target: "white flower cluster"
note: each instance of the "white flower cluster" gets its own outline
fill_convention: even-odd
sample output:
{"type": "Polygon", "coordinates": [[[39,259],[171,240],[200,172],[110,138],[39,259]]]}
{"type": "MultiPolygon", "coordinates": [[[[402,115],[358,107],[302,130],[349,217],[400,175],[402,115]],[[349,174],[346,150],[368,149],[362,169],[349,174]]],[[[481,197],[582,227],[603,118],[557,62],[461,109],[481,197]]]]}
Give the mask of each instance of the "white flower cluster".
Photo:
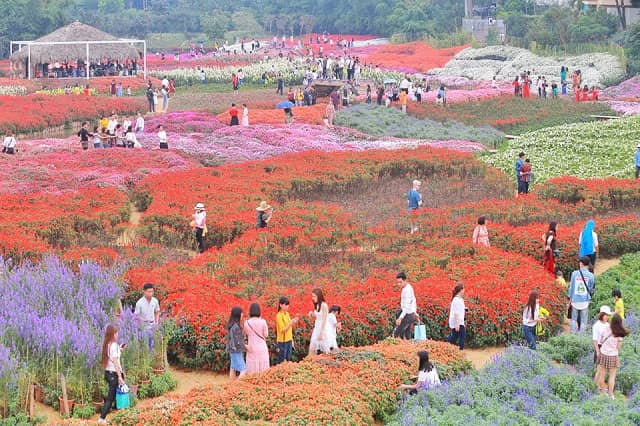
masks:
{"type": "Polygon", "coordinates": [[[434,75],[443,75],[460,76],[475,80],[490,80],[494,77],[499,80],[511,81],[518,75],[525,71],[531,71],[531,78],[535,80],[538,75],[544,76],[551,82],[555,81],[559,83],[561,65],[569,68],[568,81],[574,70],[581,70],[583,84],[602,87],[605,81],[615,80],[623,77],[625,72],[620,62],[615,56],[605,53],[595,53],[563,58],[540,57],[525,49],[506,46],[489,46],[484,48],[468,48],[461,51],[442,68],[434,69],[428,73],[434,75]]]}
{"type": "Polygon", "coordinates": [[[11,96],[20,95],[26,95],[27,91],[26,87],[18,85],[7,85],[9,86],[0,85],[0,95],[13,95],[11,96]]]}

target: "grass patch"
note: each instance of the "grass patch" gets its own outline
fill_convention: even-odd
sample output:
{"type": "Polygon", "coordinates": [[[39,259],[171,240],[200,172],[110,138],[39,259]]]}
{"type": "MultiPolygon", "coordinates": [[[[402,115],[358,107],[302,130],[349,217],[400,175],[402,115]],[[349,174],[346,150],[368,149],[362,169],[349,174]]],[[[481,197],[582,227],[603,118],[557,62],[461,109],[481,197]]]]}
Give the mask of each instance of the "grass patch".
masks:
{"type": "Polygon", "coordinates": [[[585,102],[578,103],[564,99],[557,100],[533,98],[527,100],[514,97],[502,97],[478,102],[471,102],[451,104],[446,108],[439,107],[432,103],[410,104],[409,113],[419,118],[428,118],[438,121],[455,121],[474,126],[491,126],[503,132],[516,135],[545,128],[566,124],[595,121],[592,115],[618,115],[609,106],[603,103],[585,102]]]}

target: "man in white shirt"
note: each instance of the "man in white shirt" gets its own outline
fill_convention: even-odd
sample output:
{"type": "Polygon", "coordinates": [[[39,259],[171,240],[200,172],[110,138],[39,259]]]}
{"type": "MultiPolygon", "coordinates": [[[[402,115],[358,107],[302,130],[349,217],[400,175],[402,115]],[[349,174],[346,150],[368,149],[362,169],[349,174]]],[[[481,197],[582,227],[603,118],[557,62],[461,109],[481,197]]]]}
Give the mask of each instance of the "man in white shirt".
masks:
{"type": "Polygon", "coordinates": [[[155,328],[159,321],[160,308],[158,300],[154,296],[154,286],[150,283],[145,283],[143,287],[144,296],[137,301],[135,308],[135,314],[138,321],[140,322],[144,332],[144,337],[148,345],[150,353],[153,354],[155,349],[155,343],[154,339],[155,335],[155,328]]]}
{"type": "Polygon", "coordinates": [[[4,153],[11,154],[15,154],[16,140],[11,131],[9,130],[6,135],[3,142],[3,147],[2,152],[4,153]]]}
{"type": "Polygon", "coordinates": [[[162,80],[161,84],[163,88],[168,89],[169,87],[169,81],[167,77],[168,76],[164,76],[163,80],[162,80]]]}
{"type": "Polygon", "coordinates": [[[396,322],[396,327],[394,330],[393,336],[397,338],[410,339],[412,338],[411,331],[411,327],[414,323],[416,319],[417,306],[413,288],[407,280],[406,274],[403,272],[399,272],[396,277],[398,285],[402,287],[401,298],[401,309],[396,322]]]}

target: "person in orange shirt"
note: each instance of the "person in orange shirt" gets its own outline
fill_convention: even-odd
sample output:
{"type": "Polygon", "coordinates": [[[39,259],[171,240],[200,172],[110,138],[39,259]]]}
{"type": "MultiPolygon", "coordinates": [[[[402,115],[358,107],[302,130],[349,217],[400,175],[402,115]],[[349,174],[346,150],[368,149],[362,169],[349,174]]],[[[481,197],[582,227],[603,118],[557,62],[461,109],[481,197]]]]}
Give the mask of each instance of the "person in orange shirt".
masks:
{"type": "Polygon", "coordinates": [[[401,91],[399,95],[400,105],[401,103],[401,109],[403,113],[406,113],[407,111],[407,94],[405,91],[401,91]]]}
{"type": "Polygon", "coordinates": [[[526,76],[522,84],[522,93],[524,98],[529,98],[530,96],[530,81],[526,76]]]}
{"type": "Polygon", "coordinates": [[[589,93],[588,86],[586,85],[584,85],[582,92],[582,101],[588,101],[588,91],[589,93]]]}

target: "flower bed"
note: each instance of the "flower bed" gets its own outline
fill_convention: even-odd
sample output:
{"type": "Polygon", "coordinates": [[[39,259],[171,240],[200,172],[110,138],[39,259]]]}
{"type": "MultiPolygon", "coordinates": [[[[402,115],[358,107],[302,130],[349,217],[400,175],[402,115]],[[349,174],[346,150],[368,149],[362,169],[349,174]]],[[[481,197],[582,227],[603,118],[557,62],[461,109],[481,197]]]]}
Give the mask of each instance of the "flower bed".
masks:
{"type": "Polygon", "coordinates": [[[560,60],[538,56],[524,49],[507,46],[490,46],[483,48],[468,48],[461,51],[443,67],[438,69],[431,69],[430,74],[438,75],[442,74],[466,77],[475,80],[491,80],[494,76],[500,80],[512,81],[517,75],[526,70],[530,70],[533,76],[542,75],[546,76],[548,81],[560,81],[560,66],[567,66],[571,71],[579,69],[582,73],[582,82],[590,87],[595,85],[603,88],[604,82],[624,76],[625,72],[619,60],[613,55],[602,53],[594,53],[565,58],[560,60]]]}
{"type": "Polygon", "coordinates": [[[491,365],[480,371],[447,383],[438,388],[423,392],[403,403],[390,425],[418,425],[467,424],[487,425],[492,424],[556,424],[563,421],[569,421],[573,424],[605,424],[612,423],[629,425],[637,423],[637,412],[640,407],[640,395],[634,393],[628,402],[621,399],[613,400],[595,395],[595,386],[591,377],[576,373],[563,366],[558,366],[542,353],[516,347],[508,350],[491,365]]]}
{"type": "Polygon", "coordinates": [[[417,350],[427,349],[442,378],[447,379],[471,368],[456,349],[446,344],[431,341],[415,344],[390,339],[378,344],[359,348],[346,348],[336,356],[323,356],[296,363],[286,363],[269,369],[266,373],[219,387],[206,387],[192,391],[186,397],[174,397],[168,402],[169,410],[158,407],[149,407],[136,412],[124,412],[113,416],[115,423],[148,425],[157,424],[159,419],[168,424],[203,422],[214,424],[258,422],[275,422],[279,424],[303,424],[326,425],[347,424],[372,425],[376,419],[384,419],[395,410],[399,393],[397,389],[402,382],[417,371],[416,357],[417,350]]]}
{"type": "Polygon", "coordinates": [[[27,194],[36,192],[55,193],[73,192],[82,189],[112,186],[123,188],[140,180],[148,175],[183,170],[193,167],[196,163],[184,158],[174,151],[125,150],[120,148],[106,149],[92,149],[84,152],[76,138],[68,139],[20,140],[18,144],[18,153],[14,156],[0,156],[0,194],[27,194]]]}
{"type": "Polygon", "coordinates": [[[611,109],[624,116],[631,116],[640,115],[640,102],[616,101],[608,101],[607,103],[611,109]]]}
{"type": "Polygon", "coordinates": [[[563,125],[527,133],[517,139],[508,141],[505,148],[495,155],[483,157],[485,161],[500,168],[512,176],[518,153],[523,150],[532,161],[533,171],[538,181],[543,181],[552,177],[567,175],[581,178],[600,177],[631,177],[633,173],[633,158],[638,142],[637,133],[640,128],[640,119],[632,117],[610,121],[563,125]]]}
{"type": "Polygon", "coordinates": [[[471,127],[455,122],[443,123],[428,119],[421,120],[405,114],[394,108],[363,105],[357,105],[340,111],[336,115],[335,124],[343,126],[353,128],[368,134],[378,136],[389,136],[437,140],[459,139],[492,144],[502,139],[502,133],[490,127],[471,127]]]}
{"type": "Polygon", "coordinates": [[[628,101],[636,102],[640,100],[640,79],[639,75],[634,77],[630,78],[615,86],[608,87],[602,91],[602,98],[607,100],[628,101]]]}
{"type": "Polygon", "coordinates": [[[568,176],[550,179],[537,188],[537,193],[540,198],[557,200],[565,204],[576,204],[581,203],[594,211],[603,212],[619,209],[635,208],[640,206],[640,185],[631,180],[614,178],[594,179],[584,179],[568,176]]]}
{"type": "Polygon", "coordinates": [[[42,254],[57,248],[64,250],[73,246],[85,247],[98,242],[101,246],[115,241],[117,225],[128,220],[129,213],[128,200],[123,193],[113,188],[100,189],[102,190],[78,191],[72,194],[54,195],[44,194],[20,195],[3,195],[0,208],[0,255],[6,259],[9,258],[18,263],[26,259],[38,259],[42,254]]]}
{"type": "MultiPolygon", "coordinates": [[[[491,98],[485,98],[475,102],[461,102],[450,108],[443,108],[431,102],[413,103],[408,104],[408,113],[420,118],[426,117],[440,122],[451,121],[456,121],[474,126],[490,126],[509,134],[519,134],[548,127],[570,123],[595,121],[592,115],[616,115],[614,111],[607,105],[603,103],[583,102],[577,103],[561,99],[556,101],[534,98],[526,100],[512,96],[511,89],[509,95],[491,98]]],[[[474,94],[479,91],[473,89],[470,93],[474,94]]],[[[449,96],[454,91],[448,90],[449,96]]],[[[502,92],[493,90],[496,94],[502,92]]]]}
{"type": "MultiPolygon", "coordinates": [[[[226,368],[226,358],[220,349],[223,323],[229,306],[257,299],[262,303],[264,316],[270,320],[275,314],[275,302],[281,293],[299,301],[292,308],[293,314],[302,313],[301,302],[314,286],[324,286],[331,302],[343,306],[345,330],[341,337],[346,345],[370,343],[390,334],[397,297],[393,284],[393,268],[406,269],[411,276],[430,336],[441,339],[446,333],[446,318],[451,289],[459,278],[467,283],[471,309],[477,313],[469,321],[470,345],[499,344],[519,336],[519,314],[508,308],[510,300],[525,301],[529,288],[502,286],[517,281],[515,273],[534,277],[550,306],[560,306],[562,298],[551,277],[542,272],[537,264],[518,254],[488,249],[481,261],[473,256],[467,237],[463,240],[444,238],[425,241],[391,231],[389,225],[397,217],[393,214],[386,224],[359,233],[353,215],[340,208],[325,208],[318,204],[286,200],[303,200],[321,191],[345,195],[377,176],[383,186],[384,176],[419,176],[424,179],[449,176],[449,197],[467,186],[465,176],[472,172],[485,182],[488,191],[500,192],[505,179],[484,168],[470,156],[422,148],[415,151],[379,152],[327,154],[311,153],[254,163],[219,168],[213,173],[178,173],[169,181],[150,178],[139,189],[148,192],[153,201],[146,212],[141,232],[148,240],[190,248],[192,241],[187,210],[196,198],[209,206],[226,206],[217,210],[209,224],[208,244],[223,246],[218,250],[211,250],[188,263],[170,264],[151,270],[140,269],[129,272],[129,282],[136,289],[144,279],[156,282],[165,293],[173,315],[181,320],[181,337],[172,342],[172,358],[188,365],[204,365],[218,370],[226,368]],[[279,200],[278,219],[272,223],[273,233],[267,252],[251,226],[254,214],[248,204],[261,198],[279,200]],[[239,183],[261,181],[261,194],[239,183]],[[204,193],[194,193],[192,189],[204,185],[212,189],[204,193]],[[366,303],[370,297],[377,301],[375,308],[366,303]],[[376,247],[372,252],[365,247],[376,247]]],[[[304,320],[296,337],[299,356],[305,351],[310,324],[304,320]]],[[[390,208],[401,210],[394,200],[390,208]]],[[[548,324],[558,324],[556,317],[548,324]]]]}
{"type": "Polygon", "coordinates": [[[145,102],[140,99],[128,98],[104,98],[97,102],[94,98],[81,95],[73,95],[57,97],[44,95],[29,95],[27,96],[0,96],[0,107],[2,111],[0,118],[0,133],[4,133],[8,130],[20,133],[36,132],[51,127],[61,126],[70,122],[95,119],[102,115],[106,116],[113,112],[131,114],[146,110],[145,102]]]}
{"type": "Polygon", "coordinates": [[[419,41],[409,43],[382,45],[366,49],[370,51],[360,53],[356,49],[355,54],[363,57],[363,60],[367,63],[387,69],[408,73],[414,73],[423,71],[427,71],[444,66],[448,62],[459,52],[467,46],[459,46],[451,48],[441,49],[434,48],[425,42],[419,41]]]}

